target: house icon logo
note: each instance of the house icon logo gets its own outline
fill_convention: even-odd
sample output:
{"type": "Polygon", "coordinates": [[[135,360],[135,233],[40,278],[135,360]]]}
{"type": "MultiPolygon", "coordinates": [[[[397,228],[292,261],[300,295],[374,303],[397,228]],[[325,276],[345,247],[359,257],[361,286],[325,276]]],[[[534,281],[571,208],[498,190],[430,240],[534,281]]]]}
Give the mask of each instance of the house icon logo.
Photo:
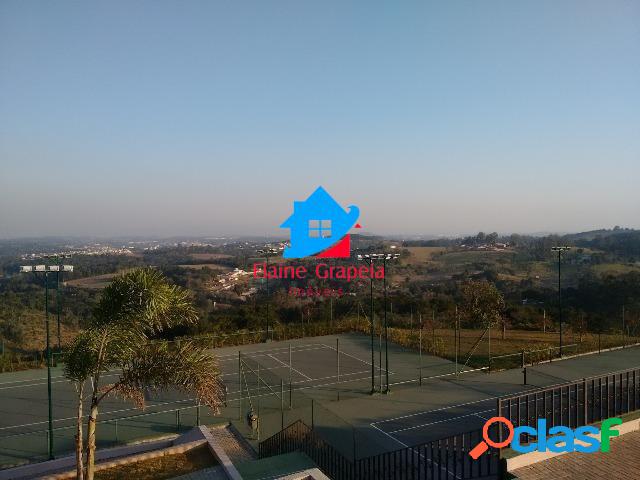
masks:
{"type": "Polygon", "coordinates": [[[294,201],[294,212],[279,228],[290,228],[290,246],[284,248],[283,258],[300,258],[310,256],[314,256],[326,258],[342,258],[350,256],[350,236],[348,232],[352,227],[361,228],[357,222],[359,215],[358,206],[350,205],[347,212],[332,198],[324,188],[320,186],[304,201],[294,201]]]}

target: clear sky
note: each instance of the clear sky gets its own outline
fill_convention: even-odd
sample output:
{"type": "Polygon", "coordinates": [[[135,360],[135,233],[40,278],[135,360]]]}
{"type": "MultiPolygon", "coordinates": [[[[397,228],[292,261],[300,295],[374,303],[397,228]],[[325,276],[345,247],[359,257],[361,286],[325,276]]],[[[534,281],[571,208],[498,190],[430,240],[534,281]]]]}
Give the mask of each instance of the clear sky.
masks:
{"type": "Polygon", "coordinates": [[[321,184],[341,203],[359,205],[364,230],[378,233],[451,234],[483,230],[505,232],[576,231],[618,225],[640,228],[640,2],[632,0],[430,1],[135,1],[109,2],[4,0],[0,4],[0,237],[44,235],[161,235],[278,234],[278,226],[291,212],[293,200],[303,200],[321,184]]]}

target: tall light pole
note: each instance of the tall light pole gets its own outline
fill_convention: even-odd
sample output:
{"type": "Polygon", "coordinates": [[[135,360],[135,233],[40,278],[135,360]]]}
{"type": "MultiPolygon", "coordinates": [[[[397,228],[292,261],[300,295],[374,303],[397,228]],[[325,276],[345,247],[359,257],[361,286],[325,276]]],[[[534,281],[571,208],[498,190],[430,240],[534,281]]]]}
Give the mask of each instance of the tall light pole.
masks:
{"type": "MultiPolygon", "coordinates": [[[[57,341],[58,351],[62,350],[61,349],[61,301],[60,284],[63,276],[62,274],[64,270],[61,267],[56,273],[56,299],[57,321],[57,341]]],[[[60,259],[71,258],[71,255],[67,254],[57,255],[45,255],[44,258],[54,258],[56,263],[60,267],[64,266],[60,263],[60,259]]]]}
{"type": "Polygon", "coordinates": [[[54,446],[53,437],[53,423],[52,400],[51,369],[52,364],[51,359],[50,334],[49,312],[48,303],[49,298],[48,291],[48,273],[53,272],[67,271],[72,272],[74,267],[70,265],[37,265],[35,266],[21,266],[19,271],[25,273],[30,272],[44,274],[45,292],[45,312],[46,334],[47,377],[48,407],[48,453],[49,459],[54,459],[53,450],[54,446]]]}
{"type": "Polygon", "coordinates": [[[550,248],[553,252],[557,252],[558,270],[558,306],[559,322],[560,330],[559,345],[559,349],[560,357],[562,357],[563,351],[563,331],[562,308],[561,281],[561,263],[562,253],[568,251],[572,247],[566,246],[558,246],[550,248]]]}
{"type": "MultiPolygon", "coordinates": [[[[370,278],[370,321],[371,329],[370,328],[371,337],[371,394],[375,394],[375,367],[374,344],[374,310],[373,287],[373,275],[370,278]]],[[[367,254],[363,255],[357,255],[358,260],[365,261],[371,266],[373,265],[373,260],[371,256],[367,254]]]]}
{"type": "MultiPolygon", "coordinates": [[[[401,255],[397,253],[388,253],[384,252],[382,253],[374,253],[369,255],[373,259],[381,259],[383,262],[383,272],[384,270],[383,281],[384,325],[385,339],[385,388],[384,393],[390,393],[389,382],[389,367],[388,344],[388,331],[387,308],[387,284],[386,280],[387,274],[387,261],[396,259],[401,255]]],[[[382,391],[382,386],[379,387],[382,391]]]]}
{"type": "Polygon", "coordinates": [[[266,307],[266,337],[265,341],[268,340],[269,330],[269,308],[270,304],[269,289],[269,276],[268,272],[269,264],[269,260],[270,256],[278,255],[278,249],[267,247],[269,248],[260,249],[256,251],[262,255],[266,258],[266,267],[265,271],[266,287],[266,294],[267,298],[266,307]]]}

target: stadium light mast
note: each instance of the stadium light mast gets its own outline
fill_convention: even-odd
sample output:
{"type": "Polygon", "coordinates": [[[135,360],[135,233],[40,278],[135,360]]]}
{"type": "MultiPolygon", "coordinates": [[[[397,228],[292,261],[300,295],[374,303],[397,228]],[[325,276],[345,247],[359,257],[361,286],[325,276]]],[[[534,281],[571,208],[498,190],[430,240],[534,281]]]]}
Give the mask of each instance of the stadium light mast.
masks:
{"type": "Polygon", "coordinates": [[[560,358],[562,358],[563,352],[563,331],[562,308],[561,279],[561,261],[563,252],[569,251],[571,247],[567,246],[558,246],[550,248],[553,252],[557,252],[558,270],[558,305],[559,323],[560,329],[559,344],[559,348],[560,358]]]}
{"type": "Polygon", "coordinates": [[[267,297],[266,310],[266,335],[265,342],[269,337],[269,323],[270,317],[269,313],[270,308],[269,285],[269,275],[268,277],[269,259],[270,257],[278,254],[278,250],[274,248],[269,247],[267,248],[260,249],[256,251],[263,256],[266,260],[265,276],[266,282],[266,293],[267,297]]]}
{"type": "MultiPolygon", "coordinates": [[[[60,284],[63,277],[63,269],[59,269],[56,273],[56,298],[57,320],[57,341],[58,351],[62,350],[61,349],[61,301],[60,284]]],[[[62,267],[59,259],[71,258],[71,255],[67,254],[57,255],[44,255],[45,258],[54,258],[57,264],[62,267]]]]}
{"type": "Polygon", "coordinates": [[[48,283],[48,274],[55,271],[58,275],[61,271],[73,272],[73,265],[37,265],[35,266],[20,266],[20,273],[43,273],[45,286],[45,313],[46,335],[47,376],[48,408],[48,455],[50,460],[54,459],[53,450],[54,446],[53,437],[53,423],[52,400],[51,368],[52,366],[51,358],[50,335],[50,329],[48,301],[49,300],[48,283]]]}
{"type": "MultiPolygon", "coordinates": [[[[374,310],[373,287],[373,276],[371,276],[370,281],[370,321],[371,327],[370,331],[371,335],[371,392],[372,396],[375,392],[375,364],[374,341],[374,310]]],[[[357,259],[361,261],[366,261],[371,267],[373,264],[373,258],[368,254],[361,255],[357,255],[357,259]]]]}
{"type": "MultiPolygon", "coordinates": [[[[372,258],[383,260],[383,269],[384,273],[383,280],[384,325],[385,339],[385,388],[384,393],[386,394],[390,393],[389,382],[389,368],[388,345],[388,330],[387,307],[387,283],[386,279],[387,275],[387,261],[393,260],[397,259],[400,255],[399,253],[389,253],[384,252],[380,253],[376,253],[370,254],[372,258]]],[[[381,392],[382,390],[382,386],[380,386],[381,392]]]]}

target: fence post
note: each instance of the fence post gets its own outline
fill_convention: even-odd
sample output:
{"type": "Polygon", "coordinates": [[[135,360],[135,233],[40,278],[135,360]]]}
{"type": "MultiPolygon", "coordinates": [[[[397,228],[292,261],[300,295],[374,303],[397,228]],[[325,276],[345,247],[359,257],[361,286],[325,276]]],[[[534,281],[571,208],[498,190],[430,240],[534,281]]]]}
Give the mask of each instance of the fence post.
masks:
{"type": "Polygon", "coordinates": [[[180,415],[180,411],[178,408],[176,411],[176,431],[179,432],[180,430],[180,420],[181,422],[180,415]]]}
{"type": "Polygon", "coordinates": [[[337,379],[336,383],[337,399],[339,402],[340,398],[340,388],[338,384],[339,384],[340,380],[340,361],[339,354],[340,356],[339,343],[339,338],[336,338],[336,365],[337,379]]]}
{"type": "Polygon", "coordinates": [[[242,383],[241,362],[241,352],[239,349],[238,354],[238,379],[240,388],[239,393],[239,411],[238,420],[241,421],[242,419],[242,383]]]}
{"type": "Polygon", "coordinates": [[[196,426],[200,426],[200,404],[198,403],[196,407],[196,426]]]}
{"type": "Polygon", "coordinates": [[[524,368],[526,363],[525,356],[525,350],[523,349],[521,353],[521,367],[524,368]]]}
{"type": "Polygon", "coordinates": [[[527,385],[527,367],[525,366],[522,371],[523,371],[523,384],[526,385],[527,385]]]}
{"type": "MultiPolygon", "coordinates": [[[[498,417],[502,417],[502,413],[500,397],[497,400],[497,415],[498,417]]],[[[498,424],[498,433],[499,443],[501,443],[503,438],[503,432],[502,425],[498,424]]],[[[498,452],[499,458],[500,456],[500,449],[498,452]]]]}
{"type": "Polygon", "coordinates": [[[356,458],[356,436],[355,427],[352,427],[352,434],[353,460],[355,466],[356,458]]]}
{"type": "Polygon", "coordinates": [[[601,334],[599,331],[598,336],[598,352],[600,355],[601,351],[601,334]]]}
{"type": "Polygon", "coordinates": [[[289,409],[292,409],[292,348],[290,343],[289,346],[289,409]]]}
{"type": "MultiPolygon", "coordinates": [[[[421,312],[419,318],[420,323],[419,336],[419,385],[422,386],[422,327],[422,321],[421,312]]],[[[456,364],[456,377],[457,375],[457,363],[456,364]]],[[[456,360],[457,361],[457,357],[456,360]]]]}
{"type": "Polygon", "coordinates": [[[119,440],[118,435],[118,421],[116,418],[114,422],[115,436],[115,443],[117,444],[119,440]]]}
{"type": "Polygon", "coordinates": [[[311,428],[314,429],[314,399],[311,399],[311,428]]]}
{"type": "Polygon", "coordinates": [[[280,379],[280,397],[281,403],[280,401],[281,419],[281,430],[285,429],[284,428],[284,392],[283,381],[284,380],[280,379]]]}
{"type": "Polygon", "coordinates": [[[588,403],[587,387],[587,383],[586,378],[583,378],[583,392],[584,414],[584,425],[588,425],[588,408],[587,401],[588,403]]]}

